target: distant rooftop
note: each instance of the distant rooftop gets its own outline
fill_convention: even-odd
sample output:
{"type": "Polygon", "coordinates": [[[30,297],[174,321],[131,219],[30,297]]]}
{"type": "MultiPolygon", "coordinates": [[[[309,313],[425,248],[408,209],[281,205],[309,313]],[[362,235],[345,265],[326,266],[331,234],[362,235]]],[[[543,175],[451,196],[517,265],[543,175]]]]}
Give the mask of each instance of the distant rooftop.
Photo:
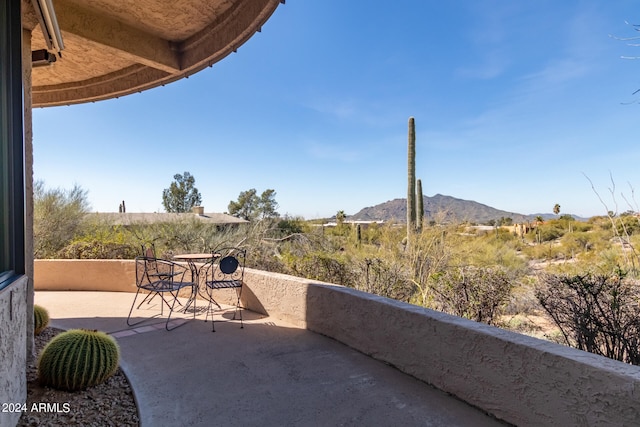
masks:
{"type": "Polygon", "coordinates": [[[223,225],[249,223],[246,220],[222,213],[204,213],[202,214],[188,213],[121,213],[109,212],[111,213],[90,213],[89,215],[108,222],[119,225],[129,225],[137,223],[146,223],[150,224],[155,223],[169,222],[192,219],[199,220],[206,223],[223,225]]]}

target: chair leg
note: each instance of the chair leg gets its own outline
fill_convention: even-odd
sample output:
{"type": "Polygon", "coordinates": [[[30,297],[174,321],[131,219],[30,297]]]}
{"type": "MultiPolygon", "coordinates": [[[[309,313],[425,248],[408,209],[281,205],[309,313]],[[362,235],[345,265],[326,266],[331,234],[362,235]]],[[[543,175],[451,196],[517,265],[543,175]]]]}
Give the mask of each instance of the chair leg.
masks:
{"type": "Polygon", "coordinates": [[[212,297],[210,292],[207,292],[208,297],[209,301],[206,312],[205,319],[205,323],[206,323],[210,314],[211,314],[212,330],[212,332],[215,332],[215,323],[213,318],[213,314],[211,311],[212,301],[212,297]]]}
{"type": "Polygon", "coordinates": [[[241,328],[243,328],[243,321],[241,308],[240,302],[242,290],[242,287],[238,287],[240,288],[236,288],[237,295],[237,299],[236,306],[234,313],[233,320],[236,320],[236,315],[239,314],[239,318],[241,324],[241,328]]]}
{"type": "MultiPolygon", "coordinates": [[[[158,315],[158,314],[153,316],[149,318],[144,318],[141,320],[137,322],[131,323],[131,316],[134,309],[137,298],[140,292],[140,289],[138,289],[134,298],[134,300],[130,309],[130,311],[126,321],[128,326],[135,326],[148,320],[155,318],[161,315],[163,314],[158,315]]],[[[139,310],[139,307],[141,304],[138,307],[139,310]]]]}
{"type": "MultiPolygon", "coordinates": [[[[174,299],[172,304],[170,308],[170,311],[165,324],[165,330],[170,331],[177,328],[178,327],[183,325],[185,323],[183,323],[172,328],[169,328],[169,325],[173,311],[174,311],[176,302],[180,303],[177,300],[177,295],[174,299]]],[[[194,320],[195,318],[195,310],[194,312],[194,320]]],[[[173,295],[171,292],[169,293],[173,295]]]]}

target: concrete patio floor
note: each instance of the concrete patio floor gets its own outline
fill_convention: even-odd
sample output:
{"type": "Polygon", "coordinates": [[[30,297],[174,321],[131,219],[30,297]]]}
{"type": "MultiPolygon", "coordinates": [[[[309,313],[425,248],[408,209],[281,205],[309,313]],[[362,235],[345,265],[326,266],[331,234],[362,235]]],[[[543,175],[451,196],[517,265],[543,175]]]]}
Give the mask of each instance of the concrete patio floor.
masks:
{"type": "Polygon", "coordinates": [[[229,321],[234,309],[216,315],[216,333],[211,333],[211,322],[204,323],[204,315],[176,320],[181,326],[169,332],[164,329],[164,318],[154,319],[134,327],[127,327],[126,319],[134,294],[111,292],[50,292],[36,291],[35,302],[49,310],[52,326],[64,329],[83,328],[102,330],[117,338],[122,353],[121,366],[130,380],[139,408],[142,426],[357,426],[501,426],[506,425],[475,408],[385,364],[356,351],[334,340],[256,313],[244,311],[245,327],[241,330],[238,321],[229,321]]]}

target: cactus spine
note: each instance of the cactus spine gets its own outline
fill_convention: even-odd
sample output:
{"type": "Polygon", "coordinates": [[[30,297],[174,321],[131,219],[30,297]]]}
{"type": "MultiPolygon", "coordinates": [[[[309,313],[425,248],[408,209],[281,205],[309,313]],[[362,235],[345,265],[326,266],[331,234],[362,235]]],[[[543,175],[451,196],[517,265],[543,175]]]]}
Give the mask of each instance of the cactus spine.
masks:
{"type": "Polygon", "coordinates": [[[47,310],[43,307],[38,305],[34,305],[34,335],[38,335],[48,326],[50,318],[47,310]]]}
{"type": "Polygon", "coordinates": [[[416,204],[415,200],[416,194],[416,184],[415,161],[415,122],[413,117],[410,117],[408,123],[408,177],[407,200],[407,236],[411,235],[416,230],[416,204]]]}
{"type": "Polygon", "coordinates": [[[422,229],[423,225],[424,211],[424,203],[421,179],[417,179],[417,208],[416,206],[417,214],[417,223],[416,228],[419,233],[422,229]]]}
{"type": "Polygon", "coordinates": [[[38,361],[38,374],[41,385],[69,391],[81,390],[102,383],[114,374],[118,367],[120,355],[120,349],[114,338],[103,332],[92,330],[77,329],[64,332],[53,338],[44,348],[38,361]]]}

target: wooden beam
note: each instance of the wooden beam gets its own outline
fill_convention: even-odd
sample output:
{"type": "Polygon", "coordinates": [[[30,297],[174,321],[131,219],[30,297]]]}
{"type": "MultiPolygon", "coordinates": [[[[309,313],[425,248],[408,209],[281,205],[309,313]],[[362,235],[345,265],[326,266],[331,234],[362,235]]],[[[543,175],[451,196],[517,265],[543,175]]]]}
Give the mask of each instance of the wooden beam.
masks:
{"type": "Polygon", "coordinates": [[[173,74],[181,70],[180,55],[173,42],[161,38],[129,25],[118,20],[85,8],[80,7],[74,3],[63,0],[58,0],[55,4],[55,10],[58,22],[63,33],[67,32],[94,42],[116,49],[119,53],[131,61],[173,74]]]}

